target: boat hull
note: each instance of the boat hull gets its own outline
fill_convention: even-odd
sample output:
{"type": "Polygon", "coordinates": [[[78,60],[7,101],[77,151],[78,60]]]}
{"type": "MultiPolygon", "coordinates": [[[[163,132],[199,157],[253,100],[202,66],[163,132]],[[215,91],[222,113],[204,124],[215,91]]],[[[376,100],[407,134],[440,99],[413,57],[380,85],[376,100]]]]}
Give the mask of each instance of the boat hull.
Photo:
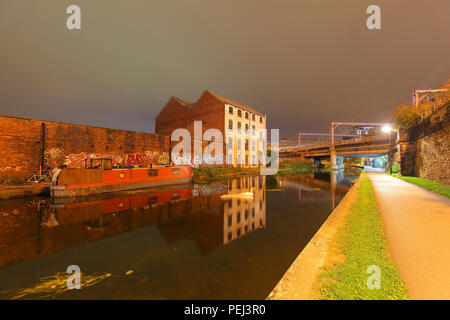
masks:
{"type": "Polygon", "coordinates": [[[116,192],[121,191],[142,189],[151,188],[162,186],[166,186],[191,183],[194,177],[185,177],[181,178],[178,178],[166,180],[158,180],[141,182],[120,184],[107,185],[99,186],[91,186],[75,188],[67,188],[64,186],[50,186],[50,193],[51,197],[63,198],[70,197],[86,196],[94,194],[103,193],[116,192]]]}
{"type": "MultiPolygon", "coordinates": [[[[99,172],[94,174],[94,180],[101,176],[101,181],[94,181],[82,184],[74,183],[59,183],[50,187],[50,196],[56,198],[70,198],[103,193],[110,193],[130,190],[134,190],[152,188],[163,186],[179,185],[192,183],[193,177],[192,168],[163,168],[159,169],[141,169],[123,170],[99,172]],[[155,177],[146,177],[148,171],[159,171],[155,177]],[[178,170],[176,174],[172,174],[172,169],[178,170]]],[[[60,180],[67,182],[68,177],[77,182],[84,179],[85,172],[72,172],[67,175],[65,180],[60,180]]],[[[92,180],[92,170],[85,175],[87,176],[90,174],[92,180]]]]}

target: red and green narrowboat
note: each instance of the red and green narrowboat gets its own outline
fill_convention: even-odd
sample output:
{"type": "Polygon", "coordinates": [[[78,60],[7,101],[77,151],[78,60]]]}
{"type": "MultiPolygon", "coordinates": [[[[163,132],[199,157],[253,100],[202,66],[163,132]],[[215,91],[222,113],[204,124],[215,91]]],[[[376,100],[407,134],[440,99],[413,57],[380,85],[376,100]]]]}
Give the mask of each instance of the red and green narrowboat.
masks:
{"type": "Polygon", "coordinates": [[[95,167],[77,168],[64,168],[59,170],[53,177],[53,184],[50,188],[50,196],[58,198],[86,196],[94,194],[151,188],[163,186],[187,184],[192,183],[193,177],[193,171],[191,166],[171,166],[161,165],[148,168],[120,168],[114,169],[109,166],[107,159],[102,159],[101,164],[95,167]]]}

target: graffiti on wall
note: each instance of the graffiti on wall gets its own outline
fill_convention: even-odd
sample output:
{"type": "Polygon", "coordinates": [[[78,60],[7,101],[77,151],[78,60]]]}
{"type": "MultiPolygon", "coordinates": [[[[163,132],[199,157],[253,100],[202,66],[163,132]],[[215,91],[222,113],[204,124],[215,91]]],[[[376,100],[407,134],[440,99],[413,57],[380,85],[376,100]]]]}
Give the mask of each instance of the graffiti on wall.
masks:
{"type": "Polygon", "coordinates": [[[53,168],[61,165],[65,163],[66,159],[66,157],[64,151],[58,148],[52,148],[50,149],[45,151],[44,154],[45,163],[46,163],[48,167],[53,168]]]}
{"type": "Polygon", "coordinates": [[[167,164],[169,161],[169,156],[168,152],[146,151],[143,153],[131,153],[119,155],[120,154],[88,153],[84,152],[77,154],[73,154],[65,155],[61,149],[57,148],[54,148],[44,152],[44,154],[47,165],[52,168],[62,165],[66,165],[70,168],[85,168],[85,160],[89,159],[108,158],[112,159],[113,165],[142,166],[148,166],[151,164],[167,164]]]}
{"type": "Polygon", "coordinates": [[[111,158],[113,165],[139,166],[145,167],[151,164],[168,164],[168,152],[162,152],[162,153],[155,151],[147,151],[144,153],[133,153],[121,155],[113,154],[82,153],[78,154],[72,154],[68,155],[65,164],[70,168],[81,168],[85,166],[85,159],[111,158]]]}

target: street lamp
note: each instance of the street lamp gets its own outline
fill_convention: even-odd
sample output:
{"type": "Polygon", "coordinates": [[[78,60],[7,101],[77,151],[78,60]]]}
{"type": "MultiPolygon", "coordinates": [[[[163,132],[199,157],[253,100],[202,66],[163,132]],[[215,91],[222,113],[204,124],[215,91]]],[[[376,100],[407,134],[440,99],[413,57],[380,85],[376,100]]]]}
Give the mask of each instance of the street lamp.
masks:
{"type": "Polygon", "coordinates": [[[389,125],[387,124],[382,127],[382,131],[385,133],[390,133],[392,131],[392,127],[389,125]]]}

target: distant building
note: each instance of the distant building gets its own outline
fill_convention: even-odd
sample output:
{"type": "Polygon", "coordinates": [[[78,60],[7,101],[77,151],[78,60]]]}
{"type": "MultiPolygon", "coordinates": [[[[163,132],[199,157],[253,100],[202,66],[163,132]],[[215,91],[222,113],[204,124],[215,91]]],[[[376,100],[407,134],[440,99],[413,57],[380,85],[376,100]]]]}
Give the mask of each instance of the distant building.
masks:
{"type": "MultiPolygon", "coordinates": [[[[173,131],[179,128],[185,128],[190,132],[193,139],[193,143],[198,142],[198,137],[194,138],[194,121],[202,121],[202,129],[203,133],[209,129],[217,129],[222,133],[223,139],[223,163],[234,166],[256,167],[262,165],[262,158],[264,147],[267,141],[265,129],[266,129],[266,116],[252,108],[219,95],[210,91],[206,90],[197,101],[193,103],[174,97],[170,98],[156,118],[155,129],[155,133],[163,135],[171,135],[173,131]]],[[[203,148],[211,142],[204,139],[202,134],[201,141],[203,148]]]]}

